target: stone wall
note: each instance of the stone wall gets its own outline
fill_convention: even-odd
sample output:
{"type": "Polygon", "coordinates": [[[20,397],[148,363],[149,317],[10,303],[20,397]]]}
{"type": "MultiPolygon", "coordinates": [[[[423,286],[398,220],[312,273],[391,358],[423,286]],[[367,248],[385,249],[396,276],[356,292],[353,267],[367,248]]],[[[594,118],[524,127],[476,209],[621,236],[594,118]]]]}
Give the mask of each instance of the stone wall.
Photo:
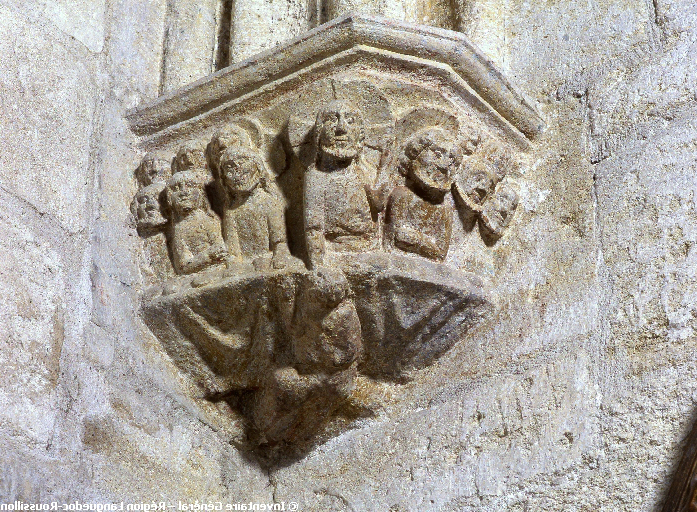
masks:
{"type": "Polygon", "coordinates": [[[138,263],[140,249],[128,208],[135,186],[132,172],[140,156],[122,114],[127,108],[157,96],[160,85],[165,2],[84,2],[4,2],[0,4],[3,57],[2,120],[3,170],[0,174],[2,205],[2,295],[0,311],[2,367],[0,427],[2,469],[0,473],[0,501],[48,502],[146,500],[161,496],[174,502],[208,496],[228,500],[242,493],[248,499],[268,500],[272,496],[267,477],[258,467],[247,464],[211,426],[202,422],[200,409],[193,406],[183,380],[137,316],[140,282],[138,263]]]}
{"type": "Polygon", "coordinates": [[[149,500],[299,501],[305,510],[558,510],[659,511],[694,415],[697,387],[694,246],[697,239],[694,177],[697,170],[697,90],[694,86],[697,8],[686,0],[566,2],[478,1],[460,4],[462,28],[537,106],[549,126],[530,149],[519,211],[510,230],[477,269],[492,276],[502,301],[500,314],[490,326],[471,333],[434,365],[405,385],[384,384],[382,410],[288,466],[263,469],[230,444],[229,430],[174,365],[139,318],[140,293],[150,277],[143,274],[142,247],[127,209],[136,188],[132,173],[143,153],[123,117],[126,110],[156,98],[162,88],[167,1],[18,2],[0,1],[1,84],[0,243],[3,257],[0,266],[0,453],[0,501],[149,500]]]}

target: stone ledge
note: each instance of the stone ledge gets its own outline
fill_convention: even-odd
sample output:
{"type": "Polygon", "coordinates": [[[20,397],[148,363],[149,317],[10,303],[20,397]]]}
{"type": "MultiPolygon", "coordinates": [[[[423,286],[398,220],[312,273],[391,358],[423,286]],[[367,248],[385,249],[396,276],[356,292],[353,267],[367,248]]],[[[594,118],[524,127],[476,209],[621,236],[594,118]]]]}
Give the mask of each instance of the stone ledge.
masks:
{"type": "Polygon", "coordinates": [[[151,135],[168,127],[187,120],[253,91],[265,84],[278,80],[354,47],[365,46],[413,57],[435,61],[448,66],[468,84],[483,100],[529,139],[533,139],[545,129],[545,124],[540,114],[485,56],[461,33],[356,14],[350,14],[317,28],[297,38],[164,96],[149,104],[128,111],[126,117],[133,131],[138,135],[151,135]]]}

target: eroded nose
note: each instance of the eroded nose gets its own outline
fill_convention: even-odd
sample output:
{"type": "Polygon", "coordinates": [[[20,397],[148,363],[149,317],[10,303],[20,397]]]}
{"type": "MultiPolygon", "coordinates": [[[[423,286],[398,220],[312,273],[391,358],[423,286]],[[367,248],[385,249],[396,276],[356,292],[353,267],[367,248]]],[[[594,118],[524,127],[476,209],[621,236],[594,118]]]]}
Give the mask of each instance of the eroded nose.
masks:
{"type": "Polygon", "coordinates": [[[342,135],[347,133],[348,129],[348,125],[345,118],[346,117],[340,116],[337,125],[336,129],[336,133],[342,135]]]}

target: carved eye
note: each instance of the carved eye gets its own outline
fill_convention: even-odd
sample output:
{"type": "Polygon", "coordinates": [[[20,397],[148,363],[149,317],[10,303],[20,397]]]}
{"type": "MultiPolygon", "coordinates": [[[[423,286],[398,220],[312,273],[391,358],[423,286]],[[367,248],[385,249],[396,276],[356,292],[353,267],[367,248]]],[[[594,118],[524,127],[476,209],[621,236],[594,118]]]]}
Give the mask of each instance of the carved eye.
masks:
{"type": "Polygon", "coordinates": [[[351,115],[347,115],[344,119],[347,124],[354,124],[355,122],[355,117],[351,115]]]}
{"type": "Polygon", "coordinates": [[[223,166],[223,171],[226,173],[231,173],[235,172],[238,168],[238,163],[235,161],[227,161],[223,166]]]}

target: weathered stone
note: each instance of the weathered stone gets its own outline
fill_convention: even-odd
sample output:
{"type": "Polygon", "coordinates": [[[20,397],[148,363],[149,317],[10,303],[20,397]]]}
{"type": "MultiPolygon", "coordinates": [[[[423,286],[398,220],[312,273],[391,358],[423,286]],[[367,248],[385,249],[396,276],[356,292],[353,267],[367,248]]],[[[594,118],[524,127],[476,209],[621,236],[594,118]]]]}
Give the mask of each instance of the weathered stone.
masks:
{"type": "MultiPolygon", "coordinates": [[[[268,462],[287,455],[305,453],[353,400],[358,378],[404,381],[442,356],[467,332],[493,316],[496,300],[485,281],[450,264],[463,247],[451,247],[455,216],[460,222],[456,231],[473,235],[474,220],[480,219],[481,237],[491,245],[504,234],[517,204],[517,195],[502,183],[495,193],[494,186],[513,171],[511,148],[527,147],[519,133],[491,129],[497,118],[493,108],[477,112],[470,97],[462,106],[468,118],[439,89],[427,92],[436,104],[409,100],[404,91],[387,87],[405,83],[403,75],[375,80],[380,66],[363,64],[357,77],[349,78],[341,68],[322,73],[320,80],[305,85],[301,95],[281,88],[260,94],[254,109],[239,117],[208,112],[193,120],[172,162],[173,177],[166,183],[164,212],[170,217],[166,230],[173,268],[180,277],[156,284],[144,297],[143,316],[180,369],[189,375],[209,400],[228,403],[235,412],[228,421],[243,415],[252,449],[258,445],[268,462]],[[313,126],[301,112],[316,112],[313,126]],[[218,216],[209,212],[207,198],[217,207],[218,216]],[[205,153],[200,149],[209,136],[205,153]]],[[[156,208],[134,208],[141,236],[148,236],[146,224],[155,224],[156,208]]],[[[136,172],[142,184],[151,183],[158,162],[149,155],[136,172]]],[[[429,90],[427,81],[412,76],[413,86],[429,90]]],[[[141,189],[135,199],[145,204],[150,188],[141,189]]],[[[157,148],[164,153],[179,136],[157,148]]],[[[373,30],[383,27],[378,21],[367,19],[373,30]]],[[[361,414],[375,414],[374,407],[364,406],[361,414]]],[[[151,258],[151,265],[157,266],[163,258],[151,258]]]]}
{"type": "Polygon", "coordinates": [[[571,510],[654,511],[689,502],[690,492],[672,491],[669,483],[691,462],[687,436],[693,426],[697,379],[695,367],[695,111],[695,5],[687,0],[563,2],[279,1],[5,1],[0,5],[0,46],[3,50],[0,194],[2,225],[0,377],[0,501],[32,503],[194,501],[299,503],[300,510],[571,510]],[[322,187],[354,190],[370,215],[369,248],[333,247],[311,271],[305,231],[305,174],[312,164],[323,173],[322,187]],[[208,226],[193,222],[185,233],[195,245],[209,234],[229,253],[185,274],[174,272],[172,215],[158,191],[177,173],[200,174],[208,226]],[[358,147],[364,187],[342,187],[341,173],[318,165],[315,122],[324,111],[361,114],[365,132],[358,147]],[[442,180],[442,199],[428,179],[439,166],[434,151],[419,152],[416,180],[399,170],[408,138],[418,133],[459,159],[442,180]],[[238,252],[228,228],[244,238],[238,252]],[[220,174],[221,156],[226,153],[227,178],[220,174]],[[239,195],[245,186],[255,188],[245,202],[239,195]]]}

